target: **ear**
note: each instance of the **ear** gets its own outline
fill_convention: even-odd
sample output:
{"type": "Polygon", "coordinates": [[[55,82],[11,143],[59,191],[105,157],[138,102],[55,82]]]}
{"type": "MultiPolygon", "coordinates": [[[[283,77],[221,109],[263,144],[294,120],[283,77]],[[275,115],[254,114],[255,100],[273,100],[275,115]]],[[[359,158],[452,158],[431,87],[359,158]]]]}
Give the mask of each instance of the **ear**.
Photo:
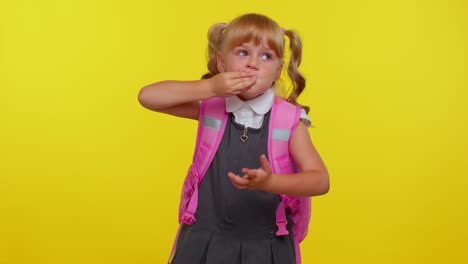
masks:
{"type": "Polygon", "coordinates": [[[224,72],[226,71],[225,67],[224,58],[221,52],[218,52],[217,55],[217,67],[219,71],[220,72],[224,72]]]}
{"type": "Polygon", "coordinates": [[[282,69],[284,64],[282,61],[278,66],[278,67],[275,74],[275,81],[276,81],[280,78],[282,71],[282,69]]]}

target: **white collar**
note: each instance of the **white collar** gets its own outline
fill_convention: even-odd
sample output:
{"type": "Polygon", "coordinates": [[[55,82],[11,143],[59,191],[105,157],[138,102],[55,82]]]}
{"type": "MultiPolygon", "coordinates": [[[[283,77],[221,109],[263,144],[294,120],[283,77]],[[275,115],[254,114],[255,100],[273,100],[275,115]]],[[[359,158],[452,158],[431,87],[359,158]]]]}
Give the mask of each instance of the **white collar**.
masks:
{"type": "Polygon", "coordinates": [[[240,109],[242,106],[247,105],[258,115],[265,115],[271,108],[274,101],[275,95],[274,88],[269,88],[265,93],[250,100],[244,101],[237,96],[226,97],[226,112],[234,112],[240,109]]]}

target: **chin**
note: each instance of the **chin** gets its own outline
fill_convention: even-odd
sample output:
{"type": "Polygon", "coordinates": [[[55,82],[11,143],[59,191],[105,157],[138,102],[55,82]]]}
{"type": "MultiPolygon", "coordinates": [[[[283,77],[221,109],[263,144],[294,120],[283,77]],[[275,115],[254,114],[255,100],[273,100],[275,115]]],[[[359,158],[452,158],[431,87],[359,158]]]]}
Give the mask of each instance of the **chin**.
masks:
{"type": "Polygon", "coordinates": [[[238,95],[238,97],[245,101],[253,99],[258,96],[264,93],[265,92],[249,92],[249,90],[246,91],[238,95]]]}

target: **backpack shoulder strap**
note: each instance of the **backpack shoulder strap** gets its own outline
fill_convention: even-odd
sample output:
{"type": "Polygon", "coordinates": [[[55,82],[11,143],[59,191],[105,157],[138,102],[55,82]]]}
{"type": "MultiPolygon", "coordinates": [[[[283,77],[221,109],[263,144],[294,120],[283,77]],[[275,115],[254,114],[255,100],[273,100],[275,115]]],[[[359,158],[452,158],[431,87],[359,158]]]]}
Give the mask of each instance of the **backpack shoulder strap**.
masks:
{"type": "Polygon", "coordinates": [[[268,145],[268,151],[270,162],[273,165],[272,168],[273,173],[293,173],[295,169],[294,164],[291,163],[291,159],[289,151],[289,146],[290,140],[296,128],[300,118],[300,108],[290,103],[279,97],[276,97],[271,112],[269,128],[268,145]]]}
{"type": "MultiPolygon", "coordinates": [[[[295,168],[289,150],[289,143],[292,135],[299,121],[300,113],[300,108],[289,103],[280,97],[276,97],[272,107],[269,126],[268,147],[268,152],[270,163],[272,166],[272,172],[275,173],[289,174],[294,172],[295,168]]],[[[286,227],[287,225],[287,219],[285,214],[286,200],[282,194],[280,203],[278,206],[276,212],[276,223],[278,230],[276,234],[277,236],[288,235],[289,233],[286,227]]]]}
{"type": "MultiPolygon", "coordinates": [[[[288,102],[281,98],[277,97],[273,105],[270,120],[268,144],[268,150],[269,158],[273,173],[291,174],[297,171],[295,164],[289,152],[289,144],[300,119],[301,112],[300,108],[288,102]]],[[[276,212],[276,224],[278,228],[276,235],[279,236],[288,235],[286,213],[285,211],[286,207],[291,209],[293,224],[294,241],[296,256],[296,263],[301,264],[301,256],[299,242],[302,241],[307,232],[307,228],[310,217],[310,197],[292,197],[281,194],[281,201],[278,206],[276,212]]]]}
{"type": "Polygon", "coordinates": [[[228,116],[225,110],[225,98],[212,98],[201,102],[197,137],[195,150],[193,158],[193,163],[199,175],[200,175],[198,184],[200,183],[210,164],[215,154],[223,136],[223,134],[228,116]]]}
{"type": "Polygon", "coordinates": [[[192,164],[185,179],[179,209],[179,221],[189,225],[196,221],[195,214],[198,204],[198,186],[201,182],[216,152],[222,138],[228,115],[225,111],[225,98],[213,98],[201,102],[200,109],[198,129],[195,150],[192,164]]]}
{"type": "Polygon", "coordinates": [[[180,231],[183,224],[191,225],[196,221],[195,214],[198,204],[198,187],[211,162],[214,157],[223,135],[228,116],[225,110],[225,98],[211,98],[200,103],[200,109],[197,136],[195,149],[193,157],[193,161],[186,176],[183,187],[179,207],[179,220],[180,224],[169,259],[168,263],[170,263],[174,255],[180,231]]]}

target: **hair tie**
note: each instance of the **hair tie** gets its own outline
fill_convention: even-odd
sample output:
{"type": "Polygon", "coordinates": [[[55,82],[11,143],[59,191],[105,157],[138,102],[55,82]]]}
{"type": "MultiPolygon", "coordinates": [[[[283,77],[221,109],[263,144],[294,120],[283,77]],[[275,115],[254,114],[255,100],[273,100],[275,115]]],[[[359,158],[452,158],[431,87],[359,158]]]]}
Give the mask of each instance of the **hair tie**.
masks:
{"type": "Polygon", "coordinates": [[[282,26],[281,30],[284,35],[285,31],[285,30],[282,26]]]}

